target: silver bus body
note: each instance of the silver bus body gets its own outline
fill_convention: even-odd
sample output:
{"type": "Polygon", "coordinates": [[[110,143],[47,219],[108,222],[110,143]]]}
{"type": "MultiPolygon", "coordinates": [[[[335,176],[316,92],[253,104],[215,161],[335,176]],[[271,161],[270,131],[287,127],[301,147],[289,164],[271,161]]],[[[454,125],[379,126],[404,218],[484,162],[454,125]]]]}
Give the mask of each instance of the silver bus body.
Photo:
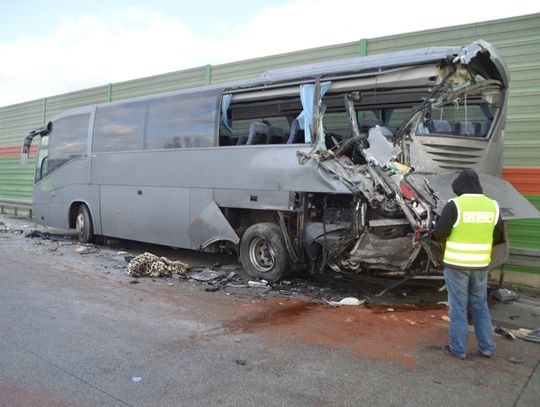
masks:
{"type": "Polygon", "coordinates": [[[452,194],[449,186],[456,172],[469,167],[479,172],[486,194],[498,200],[505,219],[539,217],[535,208],[500,177],[509,76],[505,64],[493,46],[481,40],[467,46],[428,48],[269,71],[256,80],[172,92],[69,110],[53,118],[47,125],[31,132],[23,142],[23,157],[27,156],[33,137],[42,136],[35,167],[34,221],[51,227],[78,228],[82,242],[100,235],[199,250],[216,250],[220,247],[237,247],[243,264],[250,275],[275,281],[293,267],[309,266],[313,273],[326,268],[391,274],[430,273],[438,270],[440,257],[428,236],[433,221],[452,194]]]}

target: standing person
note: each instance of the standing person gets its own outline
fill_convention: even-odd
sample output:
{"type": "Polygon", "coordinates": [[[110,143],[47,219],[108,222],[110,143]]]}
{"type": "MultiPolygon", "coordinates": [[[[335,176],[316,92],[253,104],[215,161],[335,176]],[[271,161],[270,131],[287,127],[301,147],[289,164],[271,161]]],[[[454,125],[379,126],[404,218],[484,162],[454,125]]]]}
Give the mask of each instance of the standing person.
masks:
{"type": "Polygon", "coordinates": [[[444,253],[444,272],[448,293],[450,324],[450,343],[444,347],[444,352],[461,359],[466,359],[468,339],[467,308],[469,303],[472,311],[474,329],[480,354],[485,357],[490,357],[495,346],[493,341],[491,319],[487,303],[487,290],[488,268],[491,258],[492,245],[504,242],[504,229],[497,202],[484,195],[477,173],[473,170],[463,170],[452,183],[452,188],[457,197],[449,201],[443,209],[433,231],[435,239],[440,242],[446,241],[444,253]]]}

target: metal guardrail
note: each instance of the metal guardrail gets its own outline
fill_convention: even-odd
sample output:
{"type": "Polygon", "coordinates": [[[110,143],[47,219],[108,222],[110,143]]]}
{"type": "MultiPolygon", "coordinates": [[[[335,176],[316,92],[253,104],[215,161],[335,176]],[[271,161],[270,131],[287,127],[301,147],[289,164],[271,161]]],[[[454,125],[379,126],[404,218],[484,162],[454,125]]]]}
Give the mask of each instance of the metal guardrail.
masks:
{"type": "Polygon", "coordinates": [[[506,265],[513,266],[518,266],[534,268],[540,268],[540,250],[527,249],[517,248],[510,248],[510,251],[508,261],[500,268],[499,283],[500,287],[504,285],[505,271],[506,265]]]}
{"type": "Polygon", "coordinates": [[[517,248],[511,248],[509,258],[506,264],[511,265],[527,267],[534,268],[540,268],[540,250],[527,249],[517,248]]]}
{"type": "Polygon", "coordinates": [[[30,219],[32,216],[32,202],[28,201],[16,200],[10,200],[0,199],[0,214],[4,214],[6,208],[10,208],[14,210],[15,216],[18,216],[18,209],[22,209],[29,212],[30,219]]]}

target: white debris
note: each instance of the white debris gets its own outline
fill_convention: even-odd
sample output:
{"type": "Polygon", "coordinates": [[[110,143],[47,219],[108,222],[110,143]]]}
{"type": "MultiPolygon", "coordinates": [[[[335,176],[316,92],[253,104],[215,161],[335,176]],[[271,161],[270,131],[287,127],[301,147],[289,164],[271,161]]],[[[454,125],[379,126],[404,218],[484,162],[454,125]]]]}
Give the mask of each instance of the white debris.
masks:
{"type": "Polygon", "coordinates": [[[346,297],[339,301],[330,301],[324,300],[328,305],[335,306],[358,306],[364,304],[366,300],[360,300],[354,297],[346,297]]]}
{"type": "Polygon", "coordinates": [[[261,281],[248,281],[248,286],[251,287],[267,287],[268,285],[268,281],[264,280],[259,280],[261,281]]]}

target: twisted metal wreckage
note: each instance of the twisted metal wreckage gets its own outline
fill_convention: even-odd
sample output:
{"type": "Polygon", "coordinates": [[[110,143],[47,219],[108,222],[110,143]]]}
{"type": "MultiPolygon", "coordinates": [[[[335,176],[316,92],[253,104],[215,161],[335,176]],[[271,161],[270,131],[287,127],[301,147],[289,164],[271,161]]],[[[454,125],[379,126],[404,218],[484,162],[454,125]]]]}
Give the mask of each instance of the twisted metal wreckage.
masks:
{"type": "MultiPolygon", "coordinates": [[[[426,154],[414,148],[422,129],[428,134],[432,111],[450,104],[457,108],[461,105],[467,115],[467,98],[480,98],[502,107],[508,80],[506,70],[497,71],[491,58],[497,58],[491,45],[480,40],[466,47],[445,66],[440,66],[438,82],[420,104],[414,108],[395,133],[381,125],[372,123],[360,128],[355,110],[355,101],[362,96],[357,92],[343,96],[353,136],[342,143],[334,142],[335,148],[327,149],[325,143],[326,135],[322,125],[325,107],[320,98],[320,81],[316,82],[313,132],[313,149],[310,153],[297,152],[298,162],[303,165],[312,160],[316,163],[323,179],[337,179],[349,189],[352,195],[349,203],[337,211],[329,211],[331,195],[324,196],[321,222],[308,222],[305,227],[305,245],[311,261],[313,272],[328,266],[336,271],[375,272],[379,275],[404,276],[409,279],[419,274],[427,275],[441,272],[441,247],[431,239],[432,228],[443,207],[452,195],[450,185],[457,172],[450,171],[476,166],[466,160],[481,154],[462,154],[467,147],[460,147],[459,140],[436,160],[427,159],[426,154]],[[458,158],[459,165],[443,158],[458,158]]],[[[498,170],[491,175],[483,173],[481,179],[487,194],[501,201],[503,218],[538,217],[538,212],[507,183],[498,177],[502,164],[499,158],[498,170]]],[[[493,269],[505,262],[508,256],[508,243],[494,249],[493,269]]],[[[499,113],[498,121],[504,122],[504,110],[499,113]]]]}

